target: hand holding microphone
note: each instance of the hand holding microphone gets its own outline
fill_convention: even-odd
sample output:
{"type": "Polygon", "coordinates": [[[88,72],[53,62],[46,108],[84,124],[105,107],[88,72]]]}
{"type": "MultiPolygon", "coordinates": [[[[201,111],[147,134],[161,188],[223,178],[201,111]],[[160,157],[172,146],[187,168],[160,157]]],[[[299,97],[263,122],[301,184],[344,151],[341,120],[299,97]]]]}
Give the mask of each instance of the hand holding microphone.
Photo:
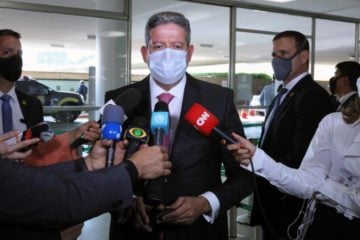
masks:
{"type": "Polygon", "coordinates": [[[122,107],[115,105],[107,105],[104,110],[104,112],[102,122],[102,130],[101,135],[102,139],[111,140],[112,140],[112,144],[111,145],[108,149],[106,163],[106,167],[110,167],[113,163],[114,158],[115,146],[116,142],[120,140],[122,131],[122,125],[124,117],[124,112],[122,107]]]}
{"type": "Polygon", "coordinates": [[[238,143],[233,144],[229,144],[227,147],[228,150],[231,151],[235,159],[243,165],[248,166],[250,163],[250,161],[255,153],[257,147],[248,140],[235,133],[232,133],[233,136],[237,142],[238,143]]]}
{"type": "MultiPolygon", "coordinates": [[[[99,113],[100,112],[102,116],[105,110],[106,106],[111,105],[117,105],[122,107],[124,113],[127,113],[134,109],[140,102],[142,98],[142,96],[140,92],[136,89],[132,88],[126,90],[121,94],[115,98],[114,102],[112,99],[105,103],[103,107],[99,109],[99,113]]],[[[88,143],[90,139],[86,138],[84,134],[84,132],[81,132],[79,137],[73,141],[70,145],[71,148],[77,148],[83,144],[88,143]]],[[[101,116],[100,119],[96,122],[101,125],[102,119],[101,121],[101,116]]]]}

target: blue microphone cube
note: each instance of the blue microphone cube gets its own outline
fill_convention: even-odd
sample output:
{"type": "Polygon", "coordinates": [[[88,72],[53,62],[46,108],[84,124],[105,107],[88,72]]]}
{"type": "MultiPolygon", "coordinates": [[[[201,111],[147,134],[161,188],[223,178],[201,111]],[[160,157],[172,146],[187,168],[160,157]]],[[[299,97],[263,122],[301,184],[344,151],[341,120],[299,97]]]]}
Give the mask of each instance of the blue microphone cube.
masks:
{"type": "Polygon", "coordinates": [[[153,112],[151,116],[151,122],[150,124],[151,130],[154,134],[155,129],[162,129],[164,132],[164,134],[168,134],[169,132],[170,126],[169,113],[167,112],[163,112],[157,111],[159,112],[153,112]]]}
{"type": "Polygon", "coordinates": [[[103,139],[113,140],[115,141],[119,141],[121,137],[122,129],[121,125],[117,122],[107,122],[102,125],[102,130],[101,134],[103,139]]]}

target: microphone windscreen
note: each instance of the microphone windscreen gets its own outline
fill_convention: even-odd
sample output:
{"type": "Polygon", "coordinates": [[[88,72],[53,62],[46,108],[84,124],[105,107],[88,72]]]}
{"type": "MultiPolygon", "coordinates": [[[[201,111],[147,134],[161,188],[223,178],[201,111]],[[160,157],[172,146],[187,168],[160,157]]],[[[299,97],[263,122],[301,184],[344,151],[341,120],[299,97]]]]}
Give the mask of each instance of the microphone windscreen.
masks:
{"type": "Polygon", "coordinates": [[[210,134],[219,122],[219,120],[209,111],[204,107],[198,103],[194,103],[193,105],[186,114],[185,116],[185,120],[191,124],[192,126],[203,134],[207,136],[211,135],[210,134]]]}
{"type": "Polygon", "coordinates": [[[124,111],[122,107],[117,105],[108,105],[106,106],[105,106],[102,120],[102,124],[109,122],[113,122],[117,123],[121,125],[123,123],[124,117],[124,111]]]}
{"type": "Polygon", "coordinates": [[[127,113],[135,108],[140,102],[142,98],[142,96],[140,92],[136,89],[132,88],[129,88],[123,92],[118,96],[114,100],[116,104],[122,107],[124,112],[127,113]]]}
{"type": "Polygon", "coordinates": [[[158,101],[155,105],[154,110],[154,112],[169,112],[168,104],[162,101],[158,101]]]}
{"type": "Polygon", "coordinates": [[[148,128],[148,120],[146,118],[140,117],[136,117],[133,122],[133,125],[141,128],[148,128]]]}

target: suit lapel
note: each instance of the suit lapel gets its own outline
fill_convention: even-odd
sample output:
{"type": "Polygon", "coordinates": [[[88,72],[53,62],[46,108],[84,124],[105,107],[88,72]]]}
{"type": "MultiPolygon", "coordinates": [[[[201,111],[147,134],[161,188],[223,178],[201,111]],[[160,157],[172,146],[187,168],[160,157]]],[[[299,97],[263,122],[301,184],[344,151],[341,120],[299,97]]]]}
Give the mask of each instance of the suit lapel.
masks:
{"type": "Polygon", "coordinates": [[[23,93],[15,89],[15,90],[19,103],[18,103],[22,112],[24,118],[25,124],[26,122],[27,128],[33,127],[32,126],[32,109],[29,105],[28,99],[26,97],[23,93]]]}
{"type": "Polygon", "coordinates": [[[198,85],[195,79],[188,74],[187,75],[187,82],[185,86],[184,94],[181,111],[179,122],[177,128],[176,133],[172,147],[172,152],[171,150],[173,156],[177,156],[181,159],[184,152],[182,149],[189,144],[192,142],[187,140],[191,138],[191,135],[196,133],[191,125],[185,121],[184,117],[187,112],[190,108],[195,102],[200,102],[201,98],[201,93],[198,85]]]}

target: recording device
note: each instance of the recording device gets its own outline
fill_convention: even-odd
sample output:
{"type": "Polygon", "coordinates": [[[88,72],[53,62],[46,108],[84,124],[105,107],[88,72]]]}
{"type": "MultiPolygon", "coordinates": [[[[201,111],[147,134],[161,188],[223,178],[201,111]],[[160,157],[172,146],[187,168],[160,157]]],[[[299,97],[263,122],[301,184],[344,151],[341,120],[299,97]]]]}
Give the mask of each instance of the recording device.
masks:
{"type": "Polygon", "coordinates": [[[219,122],[219,120],[209,111],[204,107],[198,103],[194,103],[185,116],[185,120],[189,123],[197,130],[206,136],[208,136],[212,133],[216,134],[218,136],[223,139],[224,139],[229,143],[236,144],[236,141],[234,140],[220,129],[216,127],[219,122]]]}
{"type": "MultiPolygon", "coordinates": [[[[155,104],[154,111],[151,116],[150,126],[153,139],[154,145],[164,145],[164,136],[169,133],[170,129],[170,125],[168,105],[164,102],[160,101],[155,104]]],[[[163,185],[165,178],[160,176],[159,178],[148,181],[145,187],[145,192],[144,201],[146,205],[156,206],[163,203],[163,185]]]]}
{"type": "MultiPolygon", "coordinates": [[[[132,88],[126,90],[114,99],[116,100],[114,102],[112,99],[108,101],[104,104],[104,106],[99,109],[100,114],[103,115],[106,105],[117,105],[122,107],[123,108],[123,112],[127,113],[134,109],[140,102],[142,98],[142,94],[136,89],[132,88]]],[[[83,144],[87,143],[89,141],[80,137],[75,140],[75,141],[71,143],[70,147],[73,148],[77,148],[83,144]]],[[[102,122],[101,117],[98,121],[99,125],[102,122]]]]}
{"type": "Polygon", "coordinates": [[[115,147],[116,141],[119,141],[121,137],[122,129],[122,125],[124,118],[124,112],[123,108],[117,105],[107,105],[104,109],[103,117],[102,122],[102,127],[101,138],[104,139],[111,140],[113,141],[111,145],[107,150],[106,167],[109,167],[113,165],[114,155],[115,151],[115,147]]]}
{"type": "Polygon", "coordinates": [[[150,124],[151,130],[153,137],[154,145],[163,145],[164,141],[164,139],[163,139],[165,135],[169,134],[170,126],[170,122],[168,105],[164,102],[161,101],[157,102],[155,106],[154,111],[151,116],[151,120],[150,124]]]}
{"type": "Polygon", "coordinates": [[[139,149],[140,145],[148,143],[149,139],[149,131],[147,130],[148,120],[144,118],[138,117],[136,119],[135,117],[133,124],[129,126],[129,128],[125,131],[124,135],[124,139],[128,140],[129,144],[128,143],[127,149],[125,153],[124,159],[128,158],[139,149]]]}
{"type": "MultiPolygon", "coordinates": [[[[54,136],[55,135],[46,122],[41,122],[36,125],[22,132],[21,137],[21,141],[27,140],[35,138],[39,138],[41,141],[42,142],[47,142],[51,140],[54,136]]],[[[24,152],[28,150],[37,145],[38,144],[33,144],[26,147],[19,150],[19,151],[24,152]]]]}

